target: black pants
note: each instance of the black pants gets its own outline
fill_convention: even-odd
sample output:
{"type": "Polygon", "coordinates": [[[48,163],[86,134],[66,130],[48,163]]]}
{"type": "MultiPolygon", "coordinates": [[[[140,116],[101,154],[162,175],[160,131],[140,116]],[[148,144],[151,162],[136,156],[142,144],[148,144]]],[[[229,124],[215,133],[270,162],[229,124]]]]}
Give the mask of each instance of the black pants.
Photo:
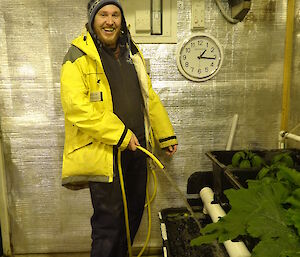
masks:
{"type": "MultiPolygon", "coordinates": [[[[112,183],[90,182],[90,191],[94,213],[91,218],[92,234],[92,242],[91,257],[125,257],[127,254],[127,244],[126,233],[122,195],[120,185],[119,173],[117,169],[117,157],[115,163],[116,170],[114,176],[114,180],[112,183]]],[[[130,230],[131,241],[132,243],[137,232],[142,218],[145,201],[147,174],[146,156],[140,151],[133,152],[125,149],[121,156],[121,160],[125,189],[127,200],[128,211],[130,230]]]]}

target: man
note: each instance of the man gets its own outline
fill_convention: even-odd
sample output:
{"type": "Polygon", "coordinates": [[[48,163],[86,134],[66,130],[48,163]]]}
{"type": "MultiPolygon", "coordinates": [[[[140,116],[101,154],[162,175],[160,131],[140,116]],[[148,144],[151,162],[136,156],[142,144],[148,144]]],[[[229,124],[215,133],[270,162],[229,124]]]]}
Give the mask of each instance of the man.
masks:
{"type": "Polygon", "coordinates": [[[127,246],[122,198],[117,161],[117,152],[122,150],[121,161],[128,205],[131,242],[133,241],[141,221],[144,207],[147,175],[146,156],[140,151],[136,151],[138,145],[150,148],[154,143],[153,136],[168,155],[172,156],[177,151],[177,140],[166,111],[152,88],[150,80],[146,72],[142,55],[132,41],[127,27],[122,7],[118,1],[93,0],[88,3],[88,17],[87,32],[75,39],[65,57],[61,73],[61,96],[62,104],[65,115],[65,143],[63,159],[62,184],[69,188],[89,186],[90,190],[94,213],[91,219],[92,231],[92,257],[124,257],[127,253],[127,246]]]}

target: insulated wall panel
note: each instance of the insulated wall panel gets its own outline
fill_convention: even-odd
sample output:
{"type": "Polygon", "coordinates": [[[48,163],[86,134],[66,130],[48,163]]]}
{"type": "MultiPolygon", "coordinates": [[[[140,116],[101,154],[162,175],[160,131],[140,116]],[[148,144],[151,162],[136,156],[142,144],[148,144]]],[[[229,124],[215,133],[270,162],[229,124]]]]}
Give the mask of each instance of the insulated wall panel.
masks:
{"type": "MultiPolygon", "coordinates": [[[[8,186],[9,212],[11,221],[13,253],[70,252],[90,251],[90,228],[89,219],[92,213],[88,190],[73,192],[61,187],[60,182],[64,136],[64,118],[60,102],[60,70],[62,61],[72,39],[80,34],[86,22],[86,6],[88,1],[71,0],[57,1],[19,0],[18,5],[8,0],[1,0],[0,5],[0,124],[5,148],[6,172],[8,186]]],[[[237,113],[239,117],[237,129],[233,144],[233,149],[250,148],[276,148],[280,126],[284,51],[284,39],[286,24],[286,1],[265,0],[252,2],[251,10],[243,22],[233,25],[224,20],[214,1],[205,0],[205,32],[215,36],[223,46],[225,57],[222,68],[216,77],[206,82],[197,83],[186,80],[177,70],[175,56],[177,44],[140,44],[144,57],[150,59],[150,73],[154,89],[160,96],[169,113],[179,140],[178,152],[171,160],[158,150],[157,154],[181,189],[185,192],[188,177],[195,171],[206,171],[211,169],[211,164],[204,152],[215,150],[224,150],[229,136],[233,115],[237,113]]],[[[157,212],[163,208],[184,206],[179,196],[159,170],[158,173],[158,193],[152,207],[152,237],[150,243],[150,247],[161,247],[161,239],[157,212]]],[[[192,33],[190,29],[191,11],[191,0],[177,0],[178,13],[177,34],[178,43],[192,33]]],[[[299,54],[295,45],[291,107],[291,128],[299,121],[299,54]]],[[[136,247],[145,241],[147,223],[145,218],[135,242],[136,247]]],[[[295,35],[295,44],[299,45],[299,21],[297,20],[295,35]]],[[[298,10],[300,1],[296,0],[298,10]]],[[[222,1],[225,7],[228,1],[222,1]]]]}

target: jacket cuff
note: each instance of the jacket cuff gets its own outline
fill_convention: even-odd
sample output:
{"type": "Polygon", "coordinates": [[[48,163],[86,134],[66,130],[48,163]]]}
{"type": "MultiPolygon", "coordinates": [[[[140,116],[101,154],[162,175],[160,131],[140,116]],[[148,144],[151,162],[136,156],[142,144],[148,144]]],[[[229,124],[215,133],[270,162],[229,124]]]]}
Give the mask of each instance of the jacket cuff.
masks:
{"type": "Polygon", "coordinates": [[[178,143],[176,136],[171,136],[171,137],[160,139],[159,140],[159,144],[160,148],[165,148],[173,145],[177,145],[178,143]]]}
{"type": "Polygon", "coordinates": [[[126,149],[129,143],[133,133],[130,129],[127,129],[126,126],[122,135],[118,144],[117,145],[118,148],[122,151],[126,149]]]}

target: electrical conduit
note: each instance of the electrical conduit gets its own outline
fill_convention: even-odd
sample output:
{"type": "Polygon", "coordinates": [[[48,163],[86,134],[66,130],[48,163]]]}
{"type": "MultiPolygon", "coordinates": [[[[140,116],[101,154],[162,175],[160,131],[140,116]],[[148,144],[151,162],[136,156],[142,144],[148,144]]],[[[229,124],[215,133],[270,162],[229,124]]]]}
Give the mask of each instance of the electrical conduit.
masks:
{"type": "Polygon", "coordinates": [[[3,254],[7,256],[11,256],[12,253],[10,235],[10,221],[8,211],[7,185],[6,180],[5,165],[4,158],[4,154],[2,146],[2,142],[1,133],[0,136],[0,223],[1,231],[0,231],[2,238],[3,250],[3,254]]]}
{"type": "Polygon", "coordinates": [[[288,127],[289,110],[290,100],[290,96],[291,74],[292,58],[293,46],[293,42],[294,22],[295,4],[295,0],[288,0],[287,9],[287,23],[286,28],[285,49],[284,70],[283,79],[283,83],[282,104],[282,108],[281,127],[281,131],[287,131],[288,127]]]}

